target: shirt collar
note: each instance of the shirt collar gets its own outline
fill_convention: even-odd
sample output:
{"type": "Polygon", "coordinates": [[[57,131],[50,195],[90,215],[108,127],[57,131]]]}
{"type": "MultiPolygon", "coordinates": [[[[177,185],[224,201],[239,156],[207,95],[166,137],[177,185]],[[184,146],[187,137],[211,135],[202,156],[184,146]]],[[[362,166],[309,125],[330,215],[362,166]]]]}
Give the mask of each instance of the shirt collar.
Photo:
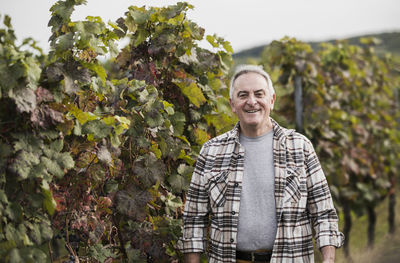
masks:
{"type": "MultiPolygon", "coordinates": [[[[279,141],[285,137],[286,137],[286,135],[291,133],[295,130],[291,129],[287,129],[280,126],[274,119],[270,117],[272,123],[274,135],[274,139],[278,141],[279,141]]],[[[234,139],[236,143],[239,143],[240,129],[240,122],[239,120],[231,131],[230,131],[228,136],[233,139],[234,139]]]]}

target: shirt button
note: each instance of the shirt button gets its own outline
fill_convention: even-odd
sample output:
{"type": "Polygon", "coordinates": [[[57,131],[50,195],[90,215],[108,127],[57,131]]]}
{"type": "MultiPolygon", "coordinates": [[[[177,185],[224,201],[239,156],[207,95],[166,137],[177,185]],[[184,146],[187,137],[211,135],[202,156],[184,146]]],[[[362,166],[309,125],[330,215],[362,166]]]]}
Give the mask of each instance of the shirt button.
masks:
{"type": "Polygon", "coordinates": [[[234,241],[233,237],[232,239],[231,237],[230,242],[233,243],[234,241]]]}
{"type": "Polygon", "coordinates": [[[234,211],[232,211],[231,214],[234,215],[237,213],[234,211]]]}
{"type": "Polygon", "coordinates": [[[238,187],[239,185],[239,183],[235,182],[234,185],[234,187],[238,187]]]}

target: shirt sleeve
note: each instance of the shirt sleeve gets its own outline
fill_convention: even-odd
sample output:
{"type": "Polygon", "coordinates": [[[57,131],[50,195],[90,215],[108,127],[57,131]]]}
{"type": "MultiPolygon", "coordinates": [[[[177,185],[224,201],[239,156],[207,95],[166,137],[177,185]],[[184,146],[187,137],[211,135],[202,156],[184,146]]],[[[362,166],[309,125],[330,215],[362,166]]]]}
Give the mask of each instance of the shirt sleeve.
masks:
{"type": "Polygon", "coordinates": [[[204,181],[204,169],[206,160],[204,156],[204,147],[203,147],[198,157],[191,181],[189,189],[187,193],[183,217],[183,235],[177,247],[184,253],[204,252],[207,246],[208,213],[208,196],[204,181]]]}
{"type": "Polygon", "coordinates": [[[307,181],[308,193],[308,199],[307,203],[309,212],[316,235],[315,237],[317,249],[319,249],[324,246],[329,246],[342,247],[344,240],[344,236],[338,229],[338,217],[335,209],[333,203],[329,187],[321,166],[311,142],[307,140],[305,144],[307,181]]]}

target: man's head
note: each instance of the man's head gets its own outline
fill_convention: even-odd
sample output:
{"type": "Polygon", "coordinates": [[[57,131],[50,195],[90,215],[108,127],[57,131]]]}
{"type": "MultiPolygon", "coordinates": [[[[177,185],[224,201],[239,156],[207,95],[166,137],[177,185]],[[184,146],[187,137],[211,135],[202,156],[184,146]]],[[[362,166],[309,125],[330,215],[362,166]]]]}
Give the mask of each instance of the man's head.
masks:
{"type": "Polygon", "coordinates": [[[267,85],[269,90],[272,95],[276,93],[275,92],[269,74],[263,70],[261,66],[253,65],[240,65],[236,67],[234,74],[231,79],[230,86],[230,99],[232,99],[234,91],[234,83],[237,78],[241,75],[251,72],[253,72],[259,74],[265,78],[267,82],[267,85]]]}
{"type": "Polygon", "coordinates": [[[231,94],[230,103],[232,110],[238,117],[240,121],[241,132],[245,135],[251,137],[257,137],[267,132],[273,127],[269,117],[270,113],[273,108],[275,100],[275,94],[268,74],[259,67],[247,65],[239,68],[235,73],[231,83],[231,94]]]}

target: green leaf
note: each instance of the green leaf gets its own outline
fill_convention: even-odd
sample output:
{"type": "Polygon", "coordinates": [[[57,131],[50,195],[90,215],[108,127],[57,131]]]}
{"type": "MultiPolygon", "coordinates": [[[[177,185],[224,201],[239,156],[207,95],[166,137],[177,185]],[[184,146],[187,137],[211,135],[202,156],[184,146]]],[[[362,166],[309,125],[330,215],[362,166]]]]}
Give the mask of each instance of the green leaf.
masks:
{"type": "Polygon", "coordinates": [[[148,32],[146,30],[142,30],[140,29],[136,31],[134,44],[135,46],[136,47],[145,41],[148,36],[148,32]]]}
{"type": "Polygon", "coordinates": [[[28,227],[30,229],[29,234],[30,238],[38,245],[41,245],[42,241],[42,239],[40,229],[38,224],[31,224],[28,222],[29,223],[28,226],[26,221],[27,228],[28,227]]]}
{"type": "Polygon", "coordinates": [[[8,199],[6,193],[5,194],[4,190],[0,189],[0,202],[4,204],[7,204],[8,203],[8,199]]]}
{"type": "Polygon", "coordinates": [[[8,256],[9,258],[9,263],[18,263],[23,262],[23,258],[22,260],[19,250],[16,248],[15,248],[11,250],[8,256]]]}
{"type": "Polygon", "coordinates": [[[5,211],[5,213],[12,221],[17,222],[21,222],[21,221],[23,217],[23,211],[22,207],[18,203],[12,202],[7,207],[5,211]]]}
{"type": "Polygon", "coordinates": [[[8,28],[12,28],[11,21],[11,17],[7,15],[5,15],[4,18],[3,22],[6,27],[8,28]]]}
{"type": "Polygon", "coordinates": [[[73,49],[74,43],[74,34],[70,32],[64,35],[62,35],[59,37],[58,38],[57,52],[62,52],[73,49]]]}
{"type": "Polygon", "coordinates": [[[40,224],[40,229],[41,237],[43,241],[48,241],[52,239],[53,237],[53,230],[51,225],[49,221],[42,221],[40,224]]]}
{"type": "Polygon", "coordinates": [[[93,135],[95,139],[99,139],[107,137],[111,132],[111,129],[113,129],[102,121],[98,120],[93,120],[95,121],[91,121],[84,124],[82,128],[82,132],[86,134],[93,134],[93,135]]]}
{"type": "Polygon", "coordinates": [[[48,172],[54,175],[59,178],[63,177],[64,176],[64,172],[61,168],[56,161],[50,159],[44,156],[43,155],[40,159],[40,160],[47,169],[48,172]]]}
{"type": "Polygon", "coordinates": [[[57,163],[63,168],[68,170],[74,168],[75,164],[75,163],[69,152],[63,152],[65,153],[61,153],[56,156],[57,163]]]}
{"type": "Polygon", "coordinates": [[[113,147],[118,148],[121,144],[121,142],[119,136],[113,133],[110,135],[111,139],[111,143],[113,147]]]}
{"type": "Polygon", "coordinates": [[[169,176],[167,181],[171,186],[174,193],[180,193],[188,189],[188,182],[186,182],[186,180],[182,175],[176,174],[172,174],[174,175],[169,176]]]}
{"type": "Polygon", "coordinates": [[[74,10],[75,1],[58,1],[50,8],[50,12],[51,11],[53,16],[56,15],[61,17],[64,21],[68,21],[71,15],[74,10]]]}
{"type": "Polygon", "coordinates": [[[33,90],[29,88],[25,87],[21,88],[10,90],[8,96],[14,100],[16,104],[17,108],[20,112],[29,112],[27,113],[33,112],[36,107],[36,96],[33,90]]]}
{"type": "Polygon", "coordinates": [[[53,151],[58,153],[59,151],[60,153],[63,148],[63,140],[61,139],[62,140],[57,140],[52,142],[50,145],[50,149],[53,151]]]}
{"type": "MultiPolygon", "coordinates": [[[[9,156],[13,153],[12,150],[11,146],[0,141],[0,172],[3,168],[3,167],[6,163],[9,156]]],[[[0,200],[1,202],[1,198],[0,200]]]]}
{"type": "Polygon", "coordinates": [[[0,242],[0,255],[3,256],[7,253],[14,248],[16,248],[16,244],[14,240],[8,240],[6,241],[0,242]]]}
{"type": "Polygon", "coordinates": [[[19,224],[16,228],[13,223],[12,225],[11,223],[5,226],[5,236],[9,241],[13,241],[16,243],[18,247],[22,247],[28,245],[33,245],[26,233],[26,228],[23,224],[19,224]]]}
{"type": "Polygon", "coordinates": [[[134,20],[138,25],[146,23],[149,18],[149,16],[145,9],[143,8],[132,7],[134,8],[132,10],[130,7],[129,14],[134,20]]]}
{"type": "Polygon", "coordinates": [[[25,179],[28,177],[33,166],[39,164],[39,158],[34,154],[30,152],[22,151],[18,154],[18,155],[14,162],[11,166],[11,169],[16,173],[23,179],[25,179]]]}
{"type": "Polygon", "coordinates": [[[97,244],[90,246],[89,253],[89,255],[100,262],[106,262],[104,261],[110,258],[116,258],[117,256],[112,252],[110,248],[104,247],[102,244],[98,243],[97,244]]]}
{"type": "Polygon", "coordinates": [[[43,201],[43,205],[45,209],[49,214],[51,216],[54,214],[57,204],[55,200],[54,199],[48,184],[47,181],[42,181],[42,194],[44,198],[43,201]]]}
{"type": "Polygon", "coordinates": [[[40,66],[37,62],[33,57],[27,57],[25,61],[24,60],[24,65],[26,69],[26,72],[28,80],[30,83],[36,85],[38,82],[40,78],[41,73],[41,69],[40,66]]]}

